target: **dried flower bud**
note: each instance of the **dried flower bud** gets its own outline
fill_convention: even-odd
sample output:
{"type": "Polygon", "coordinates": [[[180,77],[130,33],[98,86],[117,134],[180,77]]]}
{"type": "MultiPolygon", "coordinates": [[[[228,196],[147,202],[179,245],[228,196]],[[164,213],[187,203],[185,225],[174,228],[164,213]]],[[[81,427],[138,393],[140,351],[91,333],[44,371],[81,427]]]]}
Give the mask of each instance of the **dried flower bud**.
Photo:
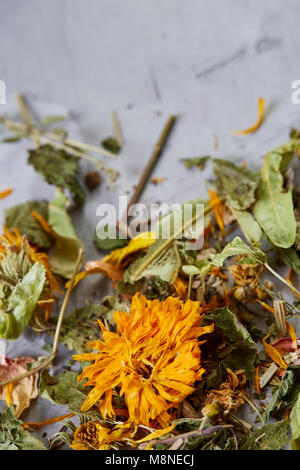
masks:
{"type": "Polygon", "coordinates": [[[274,290],[274,285],[271,281],[267,280],[265,280],[265,284],[266,288],[272,291],[274,290]]]}
{"type": "Polygon", "coordinates": [[[213,418],[220,414],[223,411],[221,406],[220,406],[218,402],[214,402],[214,403],[209,404],[204,407],[203,407],[201,411],[204,416],[208,418],[213,418]]]}
{"type": "Polygon", "coordinates": [[[244,288],[242,287],[238,287],[234,292],[234,297],[239,301],[245,300],[246,296],[246,293],[244,288]]]}
{"type": "Polygon", "coordinates": [[[266,293],[262,288],[258,287],[256,289],[256,293],[258,297],[260,300],[265,298],[267,294],[266,293]]]}

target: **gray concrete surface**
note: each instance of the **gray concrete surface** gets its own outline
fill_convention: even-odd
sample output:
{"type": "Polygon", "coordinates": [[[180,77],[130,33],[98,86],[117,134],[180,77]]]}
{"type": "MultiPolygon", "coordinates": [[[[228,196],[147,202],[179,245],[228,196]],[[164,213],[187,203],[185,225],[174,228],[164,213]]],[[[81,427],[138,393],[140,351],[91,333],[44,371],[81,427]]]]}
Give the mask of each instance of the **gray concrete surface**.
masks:
{"type": "MultiPolygon", "coordinates": [[[[16,116],[15,92],[24,92],[36,116],[57,112],[69,114],[70,135],[94,144],[112,133],[110,115],[111,109],[117,109],[126,145],[114,165],[122,173],[114,191],[105,183],[94,193],[90,193],[83,209],[73,214],[75,225],[87,247],[86,258],[98,256],[92,244],[92,233],[96,225],[96,208],[99,203],[117,201],[117,195],[132,191],[169,113],[178,113],[178,121],[167,147],[153,175],[167,178],[160,186],[149,185],[143,196],[144,201],[181,202],[206,195],[205,180],[211,176],[210,171],[186,170],[179,160],[186,157],[210,154],[240,162],[246,159],[250,168],[260,167],[264,152],[287,140],[290,125],[300,126],[299,107],[291,102],[291,83],[299,78],[300,39],[299,34],[300,6],[298,0],[264,0],[260,1],[220,0],[155,0],[142,2],[137,0],[0,0],[0,79],[7,83],[7,105],[0,105],[0,112],[16,116]],[[268,113],[264,124],[257,133],[243,138],[233,138],[230,131],[247,127],[255,121],[258,96],[266,98],[268,113]],[[213,149],[213,133],[218,137],[219,149],[213,149]]],[[[1,209],[29,199],[52,196],[53,190],[26,164],[25,151],[30,145],[26,142],[11,146],[7,144],[0,147],[0,188],[15,187],[15,193],[1,204],[1,209]]],[[[18,342],[9,345],[8,354],[12,356],[23,354],[42,354],[43,338],[26,333],[18,342]]],[[[84,290],[75,291],[70,307],[83,304],[86,298],[99,298],[109,290],[106,282],[98,278],[89,281],[84,290]]],[[[63,411],[40,399],[24,417],[36,422],[63,411]]],[[[60,347],[57,365],[69,354],[60,347]]],[[[50,434],[60,427],[56,425],[45,429],[50,434]]]]}

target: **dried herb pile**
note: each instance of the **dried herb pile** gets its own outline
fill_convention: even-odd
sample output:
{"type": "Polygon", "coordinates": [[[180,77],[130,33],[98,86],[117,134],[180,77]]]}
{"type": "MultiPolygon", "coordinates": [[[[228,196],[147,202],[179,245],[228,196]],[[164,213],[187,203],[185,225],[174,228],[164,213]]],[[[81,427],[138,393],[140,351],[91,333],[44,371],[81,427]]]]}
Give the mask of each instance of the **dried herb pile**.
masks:
{"type": "MultiPolygon", "coordinates": [[[[177,239],[176,213],[170,213],[161,218],[158,233],[143,233],[131,239],[94,240],[107,253],[87,262],[82,268],[83,245],[77,236],[69,213],[70,197],[76,205],[84,203],[84,191],[78,178],[79,158],[90,158],[91,146],[74,142],[60,130],[48,131],[43,128],[59,118],[51,118],[37,126],[32,124],[21,99],[20,104],[25,125],[1,118],[1,122],[15,134],[5,141],[30,138],[36,146],[29,153],[28,162],[48,183],[57,187],[52,201],[38,200],[24,202],[6,210],[4,231],[0,238],[0,338],[13,341],[28,327],[52,341],[48,355],[38,358],[0,356],[0,399],[4,401],[0,417],[0,449],[40,449],[47,448],[30,431],[61,420],[62,429],[48,440],[53,448],[63,443],[75,450],[140,449],[255,450],[300,449],[300,342],[295,333],[300,314],[300,293],[297,287],[297,277],[300,273],[300,188],[295,178],[295,167],[299,165],[300,133],[292,129],[289,141],[265,154],[260,172],[252,171],[250,162],[238,166],[232,161],[205,156],[182,161],[190,172],[194,166],[212,165],[215,177],[209,184],[207,199],[196,199],[188,204],[204,204],[204,230],[194,238],[204,237],[203,247],[192,251],[188,238],[177,239]],[[64,316],[68,299],[78,283],[84,283],[87,275],[106,276],[113,282],[114,294],[87,305],[85,298],[75,311],[64,316]],[[38,396],[68,408],[67,414],[38,423],[23,422],[23,413],[38,396]],[[48,369],[56,359],[58,341],[73,353],[73,360],[60,375],[52,376],[48,369]],[[168,239],[161,239],[158,235],[171,220],[172,229],[168,239]],[[57,317],[57,300],[61,298],[63,302],[57,317]]],[[[123,143],[115,113],[113,117],[115,136],[105,140],[101,152],[115,153],[121,150],[123,143]]],[[[264,102],[260,98],[258,122],[238,135],[254,132],[263,122],[264,102]]],[[[101,164],[96,164],[103,174],[113,174],[101,164]]],[[[9,197],[11,190],[2,189],[0,198],[9,197]]],[[[187,226],[192,225],[196,216],[192,210],[187,226]]]]}

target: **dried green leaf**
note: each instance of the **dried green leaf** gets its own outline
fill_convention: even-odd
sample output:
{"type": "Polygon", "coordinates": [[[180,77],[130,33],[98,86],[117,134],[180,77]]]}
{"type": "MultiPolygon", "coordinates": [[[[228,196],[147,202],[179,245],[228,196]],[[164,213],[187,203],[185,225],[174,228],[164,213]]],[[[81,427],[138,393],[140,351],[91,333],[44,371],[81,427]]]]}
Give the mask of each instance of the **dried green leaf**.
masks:
{"type": "Polygon", "coordinates": [[[241,443],[240,450],[279,450],[284,448],[288,441],[288,436],[287,432],[289,424],[287,420],[283,420],[275,423],[267,424],[259,428],[257,428],[251,433],[249,437],[242,439],[241,443]]]}
{"type": "Polygon", "coordinates": [[[294,383],[294,372],[291,370],[286,370],[284,375],[279,386],[268,403],[263,416],[264,420],[269,420],[272,414],[277,410],[279,410],[282,405],[282,400],[288,395],[292,388],[294,383]]]}
{"type": "MultiPolygon", "coordinates": [[[[112,239],[111,238],[101,239],[98,237],[96,231],[94,234],[94,243],[98,250],[112,250],[118,248],[120,248],[128,244],[129,240],[128,238],[124,239],[125,238],[120,238],[119,232],[117,232],[117,237],[112,239]]],[[[106,230],[108,229],[108,225],[105,229],[106,230]]]]}
{"type": "Polygon", "coordinates": [[[61,374],[56,378],[52,377],[49,372],[44,370],[41,374],[39,389],[41,397],[59,405],[65,405],[72,411],[79,412],[82,405],[86,398],[86,394],[82,391],[87,390],[77,379],[78,375],[76,372],[67,371],[61,374]]]}
{"type": "Polygon", "coordinates": [[[295,150],[300,147],[299,141],[291,141],[291,142],[276,149],[267,154],[264,159],[256,202],[253,211],[256,219],[272,243],[277,246],[283,248],[289,248],[294,244],[296,235],[296,224],[291,191],[284,192],[282,171],[293,156],[295,150]]]}
{"type": "Polygon", "coordinates": [[[40,147],[40,148],[29,151],[28,163],[32,165],[39,174],[42,175],[46,182],[52,185],[69,190],[73,197],[75,202],[80,204],[84,201],[85,197],[84,191],[80,185],[78,179],[78,165],[79,161],[78,158],[68,153],[64,149],[59,149],[48,144],[40,147]]]}
{"type": "Polygon", "coordinates": [[[165,240],[157,240],[150,248],[146,255],[139,258],[131,264],[124,274],[124,281],[129,283],[138,281],[142,278],[146,278],[157,277],[163,281],[170,283],[176,279],[181,263],[173,246],[172,246],[166,251],[164,251],[149,264],[136,276],[136,271],[151,257],[162,244],[165,240]]]}
{"type": "Polygon", "coordinates": [[[206,165],[207,161],[211,159],[211,156],[204,156],[200,157],[186,158],[181,160],[188,169],[192,168],[192,167],[196,166],[202,170],[205,168],[205,163],[206,165]]]}
{"type": "Polygon", "coordinates": [[[250,212],[246,211],[239,211],[231,208],[232,213],[234,214],[247,241],[252,244],[259,243],[262,239],[263,234],[261,229],[259,225],[250,212]]]}
{"type": "Polygon", "coordinates": [[[65,116],[55,115],[45,117],[40,123],[40,126],[44,126],[60,121],[65,121],[66,119],[66,117],[65,116]]]}
{"type": "Polygon", "coordinates": [[[0,337],[9,340],[17,339],[29,322],[43,290],[46,278],[45,268],[41,263],[36,262],[27,273],[16,285],[12,290],[8,298],[1,299],[1,294],[0,297],[0,337]]]}
{"type": "Polygon", "coordinates": [[[54,199],[49,205],[49,213],[48,220],[49,224],[56,234],[57,237],[55,246],[50,254],[50,261],[53,272],[67,279],[71,278],[77,259],[79,250],[82,246],[81,242],[78,238],[69,216],[66,210],[67,199],[63,192],[57,191],[54,199]]]}
{"type": "Polygon", "coordinates": [[[292,410],[290,418],[290,423],[292,435],[291,444],[291,449],[294,450],[300,450],[300,394],[299,392],[298,398],[292,410]]]}
{"type": "Polygon", "coordinates": [[[292,247],[291,248],[285,249],[281,248],[277,248],[277,252],[279,257],[284,264],[292,268],[294,272],[300,275],[300,259],[298,254],[296,250],[292,247]]]}
{"type": "Polygon", "coordinates": [[[10,230],[17,228],[22,235],[26,235],[29,242],[36,245],[41,248],[50,248],[51,240],[49,236],[43,229],[41,225],[32,214],[33,210],[40,214],[47,222],[48,218],[48,202],[44,200],[38,200],[36,201],[30,201],[10,208],[5,211],[5,226],[10,230]]]}
{"type": "Polygon", "coordinates": [[[295,211],[296,229],[296,234],[295,245],[294,245],[296,250],[299,251],[300,251],[300,210],[296,209],[295,211]]]}
{"type": "Polygon", "coordinates": [[[259,174],[255,173],[244,167],[240,167],[229,161],[218,159],[214,159],[213,164],[216,177],[216,187],[219,197],[224,198],[226,203],[230,209],[235,209],[239,211],[248,209],[255,201],[255,192],[257,188],[259,180],[259,174]]]}
{"type": "Polygon", "coordinates": [[[42,442],[33,436],[26,430],[23,429],[23,423],[15,417],[13,407],[11,407],[0,413],[0,450],[46,450],[42,442]]]}
{"type": "Polygon", "coordinates": [[[229,368],[233,370],[239,370],[244,369],[248,378],[252,378],[254,370],[254,365],[257,351],[255,342],[254,342],[246,328],[239,322],[236,316],[230,311],[228,307],[224,307],[216,310],[213,314],[206,315],[206,321],[214,321],[215,327],[219,329],[227,340],[231,345],[231,352],[219,363],[224,369],[229,368]]]}
{"type": "Polygon", "coordinates": [[[108,137],[102,141],[102,146],[107,150],[115,154],[118,154],[121,148],[117,141],[115,137],[108,137]]]}
{"type": "MultiPolygon", "coordinates": [[[[109,327],[114,324],[112,316],[113,312],[123,307],[116,302],[112,305],[111,300],[109,305],[107,305],[108,299],[104,299],[105,305],[92,304],[76,310],[65,317],[61,330],[60,337],[60,342],[66,346],[70,350],[74,350],[79,354],[89,352],[91,351],[87,346],[87,342],[100,335],[99,325],[97,324],[97,320],[100,319],[109,327]]],[[[55,333],[50,332],[51,336],[55,333]]]]}
{"type": "Polygon", "coordinates": [[[250,247],[239,237],[235,237],[232,242],[228,243],[225,247],[222,252],[216,255],[212,260],[213,265],[221,267],[226,259],[229,257],[239,255],[244,255],[243,259],[243,263],[254,264],[258,263],[262,264],[266,262],[266,257],[265,253],[255,246],[250,247]]]}

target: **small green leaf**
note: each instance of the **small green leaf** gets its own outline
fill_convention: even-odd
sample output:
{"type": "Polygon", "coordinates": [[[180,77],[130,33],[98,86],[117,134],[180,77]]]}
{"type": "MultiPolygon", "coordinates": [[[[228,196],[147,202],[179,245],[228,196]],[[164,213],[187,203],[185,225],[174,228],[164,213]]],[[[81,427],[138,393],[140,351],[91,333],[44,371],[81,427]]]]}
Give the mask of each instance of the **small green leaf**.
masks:
{"type": "Polygon", "coordinates": [[[66,205],[67,199],[63,192],[57,191],[54,199],[49,205],[49,213],[48,222],[51,227],[58,236],[53,252],[50,253],[50,261],[53,272],[67,279],[71,278],[77,259],[79,250],[82,246],[81,242],[78,238],[69,216],[66,210],[66,205]]]}
{"type": "Polygon", "coordinates": [[[207,315],[205,317],[207,321],[213,321],[216,328],[220,329],[225,338],[231,343],[231,351],[220,364],[224,369],[229,368],[235,370],[244,369],[248,378],[252,378],[254,370],[254,364],[257,352],[255,343],[246,328],[240,323],[235,315],[226,307],[217,309],[215,313],[207,315]]]}
{"type": "Polygon", "coordinates": [[[30,201],[10,208],[5,211],[5,226],[10,230],[17,228],[22,235],[26,235],[29,242],[36,245],[41,248],[49,248],[51,243],[51,239],[43,229],[39,222],[32,214],[33,210],[40,214],[47,222],[48,218],[48,202],[43,200],[39,200],[35,201],[30,201]]]}
{"type": "Polygon", "coordinates": [[[72,411],[79,412],[82,405],[86,398],[83,385],[79,383],[77,379],[78,375],[76,372],[67,371],[61,374],[56,378],[52,377],[47,371],[43,371],[41,374],[39,389],[41,397],[50,401],[55,404],[67,406],[72,411]]]}
{"type": "Polygon", "coordinates": [[[37,149],[29,151],[28,163],[33,166],[38,173],[43,176],[46,182],[52,185],[69,190],[73,197],[75,202],[81,204],[85,198],[85,194],[78,180],[78,165],[79,159],[62,149],[58,149],[48,144],[37,149]]]}
{"type": "Polygon", "coordinates": [[[297,252],[293,247],[287,249],[279,248],[276,250],[279,256],[279,257],[284,264],[290,267],[294,270],[294,272],[300,275],[300,260],[299,256],[297,252]]]}
{"type": "Polygon", "coordinates": [[[230,209],[235,209],[239,211],[245,210],[251,206],[255,201],[255,192],[257,188],[259,180],[259,174],[255,173],[244,167],[239,167],[230,161],[219,159],[214,159],[214,170],[216,177],[216,187],[219,197],[224,198],[226,203],[230,209]]]}
{"type": "Polygon", "coordinates": [[[246,244],[240,237],[235,237],[232,242],[228,243],[225,247],[222,252],[215,256],[212,261],[213,265],[221,267],[226,259],[229,257],[239,255],[244,255],[243,263],[253,264],[257,263],[262,264],[266,262],[266,257],[265,253],[255,246],[251,247],[246,244]]]}
{"type": "MultiPolygon", "coordinates": [[[[87,343],[96,336],[100,336],[100,330],[96,320],[100,319],[109,326],[114,324],[112,316],[113,312],[123,307],[115,301],[114,303],[110,302],[111,305],[107,306],[108,298],[103,300],[106,305],[101,305],[93,304],[77,309],[73,312],[65,317],[60,334],[60,342],[66,346],[69,350],[74,350],[79,354],[89,352],[91,350],[87,347],[87,343]]],[[[49,334],[54,335],[54,332],[49,332],[49,334]]]]}
{"type": "Polygon", "coordinates": [[[121,148],[118,143],[115,137],[108,137],[102,141],[102,146],[107,150],[115,154],[118,154],[121,148]]]}
{"type": "Polygon", "coordinates": [[[187,169],[189,169],[195,166],[196,166],[202,170],[203,170],[207,161],[211,159],[211,157],[209,156],[204,156],[200,157],[187,158],[180,160],[183,162],[187,169]]]}
{"type": "Polygon", "coordinates": [[[291,449],[294,450],[300,450],[300,394],[299,392],[298,398],[292,410],[290,418],[290,423],[292,435],[291,444],[291,449]]]}
{"type": "Polygon", "coordinates": [[[249,437],[242,439],[241,443],[240,450],[280,450],[284,448],[288,441],[288,436],[287,432],[289,424],[287,420],[283,420],[275,423],[267,424],[259,428],[257,428],[251,433],[249,437]]]}
{"type": "MultiPolygon", "coordinates": [[[[112,250],[118,248],[120,248],[128,244],[129,240],[128,238],[119,238],[119,233],[117,233],[117,238],[112,239],[110,238],[101,239],[98,237],[96,231],[94,234],[94,243],[98,250],[112,250]]],[[[106,227],[105,230],[107,230],[106,227]]]]}
{"type": "Polygon", "coordinates": [[[59,121],[63,121],[67,119],[66,118],[65,116],[55,115],[50,115],[52,116],[45,117],[40,123],[41,126],[45,126],[59,121]]]}
{"type": "Polygon", "coordinates": [[[278,388],[273,395],[266,408],[263,416],[265,420],[269,420],[273,412],[277,410],[281,407],[282,400],[288,395],[292,388],[294,383],[294,374],[292,370],[287,370],[282,378],[281,382],[278,388]]]}
{"type": "Polygon", "coordinates": [[[27,273],[16,285],[12,290],[9,297],[6,301],[5,309],[0,309],[0,337],[10,340],[17,339],[29,322],[43,290],[46,278],[45,268],[41,263],[36,262],[27,273]]]}
{"type": "Polygon", "coordinates": [[[234,209],[230,209],[236,217],[236,218],[245,237],[249,243],[253,244],[261,242],[263,234],[261,229],[259,225],[250,212],[246,211],[238,211],[234,209]]]}
{"type": "Polygon", "coordinates": [[[0,413],[0,450],[46,450],[45,446],[38,439],[31,435],[28,431],[23,429],[23,423],[15,417],[13,407],[11,407],[0,413]]]}
{"type": "Polygon", "coordinates": [[[289,248],[294,244],[296,236],[296,224],[291,191],[284,192],[282,171],[293,156],[295,150],[300,147],[300,141],[291,141],[291,142],[272,151],[265,156],[261,173],[261,177],[257,196],[257,200],[254,207],[254,216],[272,243],[276,246],[283,248],[289,248]]]}
{"type": "Polygon", "coordinates": [[[135,282],[142,278],[146,278],[157,277],[163,281],[170,283],[176,279],[178,271],[180,267],[180,260],[177,256],[174,248],[172,245],[167,251],[163,251],[160,256],[156,257],[153,262],[149,263],[137,276],[136,271],[149,259],[164,242],[164,240],[157,240],[150,248],[147,254],[139,258],[131,264],[124,274],[124,282],[135,282]]]}

